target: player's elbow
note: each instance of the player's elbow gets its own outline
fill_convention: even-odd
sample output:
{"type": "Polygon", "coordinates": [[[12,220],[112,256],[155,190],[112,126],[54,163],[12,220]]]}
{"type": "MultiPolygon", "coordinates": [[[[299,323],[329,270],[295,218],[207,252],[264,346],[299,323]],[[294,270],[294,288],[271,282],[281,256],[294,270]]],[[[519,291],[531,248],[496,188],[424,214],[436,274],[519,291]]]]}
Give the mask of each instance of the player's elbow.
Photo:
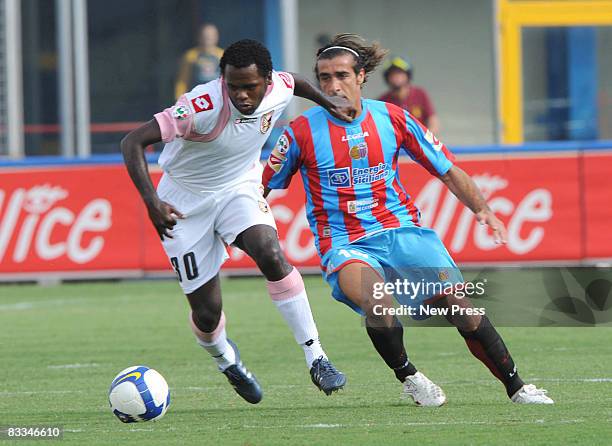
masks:
{"type": "Polygon", "coordinates": [[[135,131],[132,131],[122,138],[120,145],[120,149],[122,154],[125,159],[136,150],[143,150],[142,144],[137,135],[135,131]]]}

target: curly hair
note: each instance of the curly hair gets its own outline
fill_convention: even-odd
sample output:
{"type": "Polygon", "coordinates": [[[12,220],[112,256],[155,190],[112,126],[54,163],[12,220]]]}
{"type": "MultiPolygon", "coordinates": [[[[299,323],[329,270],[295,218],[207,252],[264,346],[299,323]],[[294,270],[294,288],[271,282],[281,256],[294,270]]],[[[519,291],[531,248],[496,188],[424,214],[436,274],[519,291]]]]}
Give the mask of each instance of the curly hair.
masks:
{"type": "Polygon", "coordinates": [[[249,39],[243,39],[231,44],[224,52],[219,64],[221,73],[223,73],[227,64],[237,68],[244,68],[254,64],[257,66],[258,71],[261,76],[266,77],[270,75],[272,71],[272,62],[270,53],[264,45],[257,41],[249,39]]]}
{"type": "MultiPolygon", "coordinates": [[[[367,74],[373,71],[377,68],[388,53],[388,50],[382,48],[378,42],[369,43],[359,35],[347,33],[344,33],[335,35],[331,41],[317,51],[317,60],[327,59],[331,59],[340,55],[352,55],[355,61],[353,68],[357,75],[363,68],[366,75],[364,80],[364,84],[367,80],[367,74]]],[[[318,79],[318,73],[317,64],[315,64],[314,72],[318,79]]]]}

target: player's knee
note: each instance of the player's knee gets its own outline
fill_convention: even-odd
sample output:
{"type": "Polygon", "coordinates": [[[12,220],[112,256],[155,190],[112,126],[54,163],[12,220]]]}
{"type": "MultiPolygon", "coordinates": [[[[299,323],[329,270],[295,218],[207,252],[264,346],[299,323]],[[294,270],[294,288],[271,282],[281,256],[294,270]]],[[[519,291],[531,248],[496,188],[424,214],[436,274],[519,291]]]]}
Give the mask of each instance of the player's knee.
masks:
{"type": "Polygon", "coordinates": [[[291,269],[280,246],[277,241],[275,242],[260,245],[257,255],[255,256],[255,260],[265,277],[282,275],[286,273],[291,269]]]}
{"type": "Polygon", "coordinates": [[[366,314],[366,325],[369,327],[381,329],[388,329],[396,327],[399,322],[391,312],[382,312],[374,310],[364,310],[366,314]]]}
{"type": "Polygon", "coordinates": [[[204,332],[209,333],[213,332],[217,327],[219,323],[221,315],[221,308],[208,308],[200,307],[192,310],[194,315],[192,316],[194,323],[200,330],[204,332]]]}

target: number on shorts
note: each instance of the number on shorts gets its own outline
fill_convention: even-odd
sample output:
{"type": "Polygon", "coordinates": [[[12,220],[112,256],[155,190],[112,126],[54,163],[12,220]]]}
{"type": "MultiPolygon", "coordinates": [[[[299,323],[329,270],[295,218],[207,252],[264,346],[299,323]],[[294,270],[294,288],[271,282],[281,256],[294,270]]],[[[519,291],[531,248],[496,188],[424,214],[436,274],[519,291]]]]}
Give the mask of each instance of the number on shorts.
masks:
{"type": "Polygon", "coordinates": [[[180,282],[182,282],[182,275],[181,275],[177,257],[171,257],[170,259],[171,263],[179,281],[180,282]]]}
{"type": "MultiPolygon", "coordinates": [[[[183,256],[183,262],[186,276],[187,280],[193,280],[199,276],[195,255],[192,251],[183,256]]],[[[182,275],[180,269],[179,262],[177,257],[171,257],[170,260],[174,270],[177,275],[179,282],[182,282],[182,275]]]]}
{"type": "Polygon", "coordinates": [[[192,280],[198,277],[199,274],[198,271],[194,252],[190,252],[184,255],[183,260],[185,268],[186,275],[188,280],[192,280]]]}

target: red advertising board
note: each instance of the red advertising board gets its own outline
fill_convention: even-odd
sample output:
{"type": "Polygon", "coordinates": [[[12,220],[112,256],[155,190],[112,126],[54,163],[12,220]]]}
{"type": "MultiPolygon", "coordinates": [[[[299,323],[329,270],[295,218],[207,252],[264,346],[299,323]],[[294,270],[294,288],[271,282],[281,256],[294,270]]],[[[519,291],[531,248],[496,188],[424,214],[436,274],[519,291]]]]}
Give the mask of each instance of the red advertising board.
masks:
{"type": "MultiPolygon", "coordinates": [[[[612,189],[612,154],[589,152],[579,156],[573,153],[499,158],[463,159],[457,164],[474,178],[492,208],[508,227],[509,242],[503,246],[494,244],[487,228],[478,224],[470,211],[463,207],[438,179],[431,177],[425,170],[406,159],[400,166],[401,179],[422,212],[422,225],[434,227],[454,258],[459,262],[578,261],[612,257],[612,237],[608,229],[612,216],[610,193],[612,189]]],[[[169,270],[168,262],[139,197],[122,165],[0,169],[0,277],[6,279],[21,273],[74,272],[139,272],[169,270]]],[[[291,262],[299,266],[317,268],[318,260],[305,216],[304,195],[300,179],[297,175],[288,191],[274,191],[269,200],[278,225],[282,244],[291,262]]],[[[234,270],[252,270],[256,265],[240,251],[232,248],[224,268],[234,270]]],[[[153,172],[155,182],[161,174],[153,172]]]]}

